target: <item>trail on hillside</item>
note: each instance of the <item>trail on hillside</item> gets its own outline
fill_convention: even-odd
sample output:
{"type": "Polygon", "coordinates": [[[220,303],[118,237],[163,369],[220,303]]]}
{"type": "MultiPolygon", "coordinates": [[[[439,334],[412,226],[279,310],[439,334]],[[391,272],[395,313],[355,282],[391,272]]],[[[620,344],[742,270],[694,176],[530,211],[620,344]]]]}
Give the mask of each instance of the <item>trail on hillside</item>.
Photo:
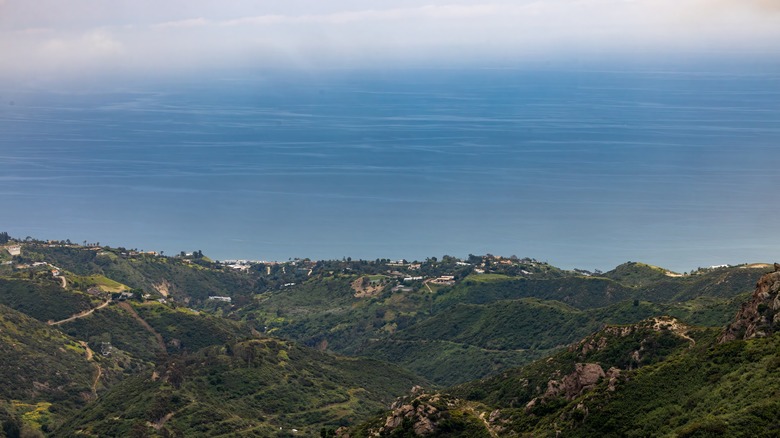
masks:
{"type": "Polygon", "coordinates": [[[82,312],[75,314],[68,318],[58,321],[49,321],[48,324],[51,325],[58,325],[72,321],[80,318],[85,317],[91,314],[95,311],[103,308],[109,305],[110,301],[109,299],[98,306],[82,312]]]}
{"type": "Polygon", "coordinates": [[[469,406],[465,409],[469,412],[480,420],[481,420],[488,432],[492,438],[498,438],[498,434],[494,431],[489,422],[485,417],[487,413],[483,412],[478,415],[473,406],[469,406]]]}
{"type": "Polygon", "coordinates": [[[131,316],[135,319],[149,332],[154,335],[163,353],[167,355],[167,349],[164,341],[162,336],[138,314],[135,310],[129,303],[125,302],[120,302],[118,306],[129,312],[131,316]]]}
{"type": "Polygon", "coordinates": [[[158,420],[154,422],[149,423],[154,429],[159,431],[160,430],[164,427],[165,423],[171,419],[175,413],[174,412],[170,412],[163,417],[158,420]]]}
{"type": "Polygon", "coordinates": [[[91,386],[91,390],[95,398],[97,398],[97,386],[102,375],[102,368],[94,359],[94,352],[89,348],[88,343],[83,341],[79,341],[80,345],[85,348],[87,361],[94,363],[97,369],[96,375],[91,386]]]}

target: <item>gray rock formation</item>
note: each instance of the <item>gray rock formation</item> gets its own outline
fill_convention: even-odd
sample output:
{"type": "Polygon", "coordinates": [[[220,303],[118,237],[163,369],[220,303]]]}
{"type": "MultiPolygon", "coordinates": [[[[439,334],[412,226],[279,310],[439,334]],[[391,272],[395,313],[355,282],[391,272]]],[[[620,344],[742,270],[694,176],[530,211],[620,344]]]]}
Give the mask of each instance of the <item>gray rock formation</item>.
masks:
{"type": "Polygon", "coordinates": [[[767,336],[780,329],[780,280],[780,271],[764,274],[759,280],[750,300],[742,305],[733,322],[729,324],[719,338],[721,343],[737,339],[748,339],[767,336]]]}
{"type": "Polygon", "coordinates": [[[605,372],[599,364],[593,363],[577,363],[573,372],[559,380],[549,380],[548,387],[543,397],[545,398],[562,397],[572,400],[585,391],[593,388],[605,376],[605,372]]]}

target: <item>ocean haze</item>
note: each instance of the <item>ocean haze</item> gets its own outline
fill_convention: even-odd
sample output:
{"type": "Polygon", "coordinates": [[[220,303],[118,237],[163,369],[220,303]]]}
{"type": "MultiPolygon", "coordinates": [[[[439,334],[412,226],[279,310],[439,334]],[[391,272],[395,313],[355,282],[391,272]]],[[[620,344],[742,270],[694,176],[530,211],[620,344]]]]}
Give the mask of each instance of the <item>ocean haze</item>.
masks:
{"type": "Polygon", "coordinates": [[[441,69],[307,72],[224,76],[176,81],[151,81],[73,92],[15,88],[0,92],[0,206],[0,228],[18,237],[82,240],[175,253],[199,249],[213,258],[284,259],[291,257],[330,258],[408,258],[489,253],[535,257],[560,266],[607,269],[628,260],[643,261],[682,271],[708,265],[771,260],[780,239],[775,227],[780,141],[780,73],[776,70],[706,69],[579,70],[441,69]]]}
{"type": "Polygon", "coordinates": [[[196,72],[219,66],[227,69],[250,68],[314,69],[323,68],[392,68],[399,65],[425,67],[456,64],[483,65],[487,61],[516,66],[532,62],[559,61],[568,62],[576,58],[592,59],[603,56],[649,58],[711,54],[726,56],[746,53],[777,59],[780,34],[780,10],[774,0],[502,0],[483,1],[467,0],[374,0],[370,2],[350,0],[290,0],[283,2],[192,0],[116,0],[109,2],[90,0],[4,0],[0,2],[0,58],[5,60],[0,78],[33,83],[67,78],[88,82],[86,78],[124,74],[140,76],[196,72]]]}

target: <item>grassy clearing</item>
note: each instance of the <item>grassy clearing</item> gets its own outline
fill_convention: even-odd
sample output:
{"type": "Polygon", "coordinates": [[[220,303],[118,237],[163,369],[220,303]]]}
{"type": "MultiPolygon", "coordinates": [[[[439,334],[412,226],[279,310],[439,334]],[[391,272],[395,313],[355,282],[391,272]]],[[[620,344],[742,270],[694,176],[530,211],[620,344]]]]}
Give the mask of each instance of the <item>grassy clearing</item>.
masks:
{"type": "Polygon", "coordinates": [[[125,291],[130,289],[130,287],[101,275],[93,275],[89,276],[79,276],[74,279],[81,284],[96,286],[105,292],[109,292],[113,293],[125,291]]]}
{"type": "Polygon", "coordinates": [[[496,274],[486,273],[484,274],[474,274],[470,275],[465,279],[472,281],[476,283],[487,283],[492,282],[507,281],[515,278],[502,274],[496,274]]]}
{"type": "Polygon", "coordinates": [[[44,425],[48,425],[51,421],[51,416],[49,409],[52,403],[46,402],[41,402],[34,404],[30,404],[19,401],[12,401],[11,404],[12,408],[16,413],[21,415],[22,422],[33,430],[40,430],[44,425]]]}

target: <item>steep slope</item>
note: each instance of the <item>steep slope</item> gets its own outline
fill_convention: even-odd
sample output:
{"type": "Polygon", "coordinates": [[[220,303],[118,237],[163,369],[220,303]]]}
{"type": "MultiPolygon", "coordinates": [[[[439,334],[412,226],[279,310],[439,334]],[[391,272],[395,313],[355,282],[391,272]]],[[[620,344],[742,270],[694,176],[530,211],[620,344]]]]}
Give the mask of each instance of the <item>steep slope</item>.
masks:
{"type": "MultiPolygon", "coordinates": [[[[609,358],[609,349],[601,351],[602,357],[585,355],[587,362],[580,362],[582,355],[571,362],[560,362],[558,357],[540,361],[528,367],[486,380],[462,386],[445,393],[418,396],[401,403],[392,411],[350,431],[350,437],[381,436],[519,436],[551,437],[563,435],[576,437],[673,436],[686,437],[703,436],[776,437],[780,424],[777,414],[780,408],[780,340],[779,336],[715,345],[710,341],[693,348],[683,347],[682,339],[658,337],[655,344],[635,345],[651,356],[649,364],[633,369],[605,368],[604,358],[609,358]],[[460,435],[452,434],[452,430],[462,430],[475,427],[478,432],[460,435]],[[404,413],[408,406],[415,406],[415,414],[404,413]],[[658,345],[665,354],[657,356],[658,345]]],[[[632,365],[632,354],[628,356],[614,355],[613,365],[632,365]]]]}
{"type": "Polygon", "coordinates": [[[355,429],[354,436],[370,436],[378,432],[383,436],[416,436],[423,430],[434,436],[451,436],[452,430],[471,430],[470,434],[476,436],[504,435],[517,432],[516,427],[537,426],[533,421],[591,392],[601,385],[613,389],[627,371],[662,361],[670,355],[695,345],[694,337],[706,336],[706,332],[696,332],[673,318],[652,318],[635,325],[609,327],[571,346],[567,350],[519,369],[507,371],[495,376],[459,386],[440,394],[424,394],[396,405],[396,409],[385,417],[355,429]],[[408,415],[404,411],[408,405],[419,408],[406,418],[412,419],[406,423],[394,420],[400,413],[402,417],[408,415]],[[456,419],[457,426],[451,423],[456,419]]]}
{"type": "Polygon", "coordinates": [[[470,428],[472,436],[583,436],[673,436],[686,437],[707,436],[776,437],[780,426],[780,335],[773,334],[775,304],[780,286],[780,273],[770,273],[761,278],[751,300],[743,306],[732,323],[724,330],[690,327],[668,317],[653,318],[638,324],[608,327],[549,358],[491,377],[459,386],[442,393],[416,395],[395,405],[394,410],[352,430],[349,436],[467,436],[462,431],[470,428]]]}
{"type": "Polygon", "coordinates": [[[721,343],[736,339],[749,339],[770,335],[780,330],[780,272],[776,271],[762,276],[757,283],[756,288],[749,301],[743,304],[732,322],[720,337],[721,343]]]}
{"type": "Polygon", "coordinates": [[[125,351],[133,357],[147,363],[154,363],[163,352],[154,336],[141,326],[126,309],[117,305],[111,305],[93,313],[88,317],[82,318],[60,325],[59,329],[65,333],[77,339],[87,341],[92,348],[99,352],[103,346],[125,351]]]}
{"type": "Polygon", "coordinates": [[[642,270],[641,277],[655,280],[643,286],[626,286],[612,279],[574,276],[537,280],[494,275],[468,277],[452,286],[436,287],[429,292],[427,285],[395,291],[386,289],[367,297],[356,295],[349,284],[356,278],[351,276],[315,278],[301,284],[260,295],[255,303],[235,311],[234,315],[269,333],[342,354],[376,357],[404,366],[442,385],[456,384],[526,363],[597,330],[604,324],[630,324],[655,315],[672,315],[684,321],[702,325],[726,324],[742,299],[736,298],[750,289],[744,286],[759,277],[760,271],[753,269],[731,268],[709,271],[689,277],[670,277],[659,269],[632,263],[642,270]]]}
{"type": "Polygon", "coordinates": [[[100,301],[92,298],[86,294],[63,289],[58,282],[53,281],[50,277],[46,279],[40,279],[0,278],[0,303],[15,309],[41,321],[56,321],[64,319],[79,312],[89,309],[98,305],[100,301]]]}
{"type": "Polygon", "coordinates": [[[157,293],[162,290],[163,295],[168,295],[183,303],[206,301],[209,296],[248,296],[256,292],[258,287],[262,286],[262,279],[255,276],[229,270],[221,269],[221,266],[198,260],[199,263],[187,260],[144,254],[122,249],[75,247],[59,245],[25,244],[23,254],[31,260],[42,260],[57,266],[64,270],[84,277],[100,275],[119,283],[149,293],[157,293]]]}
{"type": "Polygon", "coordinates": [[[474,278],[467,278],[462,282],[446,293],[440,294],[435,298],[434,305],[440,307],[445,307],[459,303],[484,304],[501,300],[527,298],[534,298],[558,301],[579,309],[602,307],[621,301],[633,298],[635,294],[632,288],[610,279],[597,277],[571,276],[562,278],[542,279],[508,278],[504,281],[479,282],[479,275],[474,278]]]}
{"type": "Polygon", "coordinates": [[[740,266],[738,267],[720,268],[705,270],[691,275],[680,277],[667,277],[656,282],[638,288],[637,298],[655,302],[682,302],[702,297],[728,299],[751,290],[750,286],[765,272],[765,268],[757,268],[749,266],[740,266]]]}
{"type": "Polygon", "coordinates": [[[60,330],[76,338],[88,341],[92,348],[97,350],[106,345],[123,350],[136,358],[148,363],[156,362],[167,354],[173,354],[183,351],[192,352],[211,345],[221,345],[227,342],[250,338],[256,336],[247,325],[184,308],[177,308],[153,301],[144,303],[129,301],[116,303],[96,311],[87,317],[68,322],[60,325],[60,330]]]}
{"type": "MultiPolygon", "coordinates": [[[[416,339],[437,339],[482,346],[492,349],[550,349],[561,345],[561,338],[587,324],[587,318],[584,313],[558,302],[526,298],[518,300],[505,300],[484,305],[463,304],[455,305],[446,312],[437,314],[396,334],[395,338],[403,340],[416,339]]],[[[590,331],[586,328],[578,337],[585,335],[590,331]]]]}
{"type": "Polygon", "coordinates": [[[53,436],[213,436],[227,434],[234,436],[287,436],[294,429],[304,436],[318,435],[321,428],[334,428],[362,419],[421,381],[404,370],[377,361],[339,357],[273,339],[258,339],[210,347],[192,355],[174,356],[153,374],[127,380],[84,409],[75,417],[55,432],[53,436]]]}
{"type": "Polygon", "coordinates": [[[42,424],[51,428],[65,415],[82,406],[94,396],[92,389],[93,380],[96,374],[96,366],[87,359],[87,352],[83,345],[43,323],[0,304],[0,379],[3,383],[0,387],[0,404],[7,403],[7,410],[15,411],[22,404],[40,407],[44,410],[42,424]]]}
{"type": "Polygon", "coordinates": [[[173,353],[181,351],[188,351],[193,352],[212,345],[221,345],[230,341],[234,341],[254,337],[253,332],[247,325],[210,315],[204,312],[199,312],[188,309],[176,308],[154,302],[134,303],[133,307],[139,316],[156,332],[160,334],[168,352],[173,353]]]}
{"type": "Polygon", "coordinates": [[[713,330],[691,328],[670,317],[655,317],[636,324],[609,326],[590,336],[570,346],[564,351],[520,369],[457,387],[453,392],[471,399],[500,404],[524,406],[533,401],[550,400],[562,395],[569,400],[581,392],[572,390],[568,383],[576,381],[568,377],[577,372],[577,364],[583,365],[585,370],[601,368],[597,373],[602,378],[608,370],[615,368],[616,372],[634,369],[660,361],[673,352],[695,346],[696,338],[711,337],[713,330]],[[500,390],[508,385],[525,388],[520,392],[516,390],[511,393],[500,390]],[[486,396],[480,396],[482,390],[486,396]]]}

